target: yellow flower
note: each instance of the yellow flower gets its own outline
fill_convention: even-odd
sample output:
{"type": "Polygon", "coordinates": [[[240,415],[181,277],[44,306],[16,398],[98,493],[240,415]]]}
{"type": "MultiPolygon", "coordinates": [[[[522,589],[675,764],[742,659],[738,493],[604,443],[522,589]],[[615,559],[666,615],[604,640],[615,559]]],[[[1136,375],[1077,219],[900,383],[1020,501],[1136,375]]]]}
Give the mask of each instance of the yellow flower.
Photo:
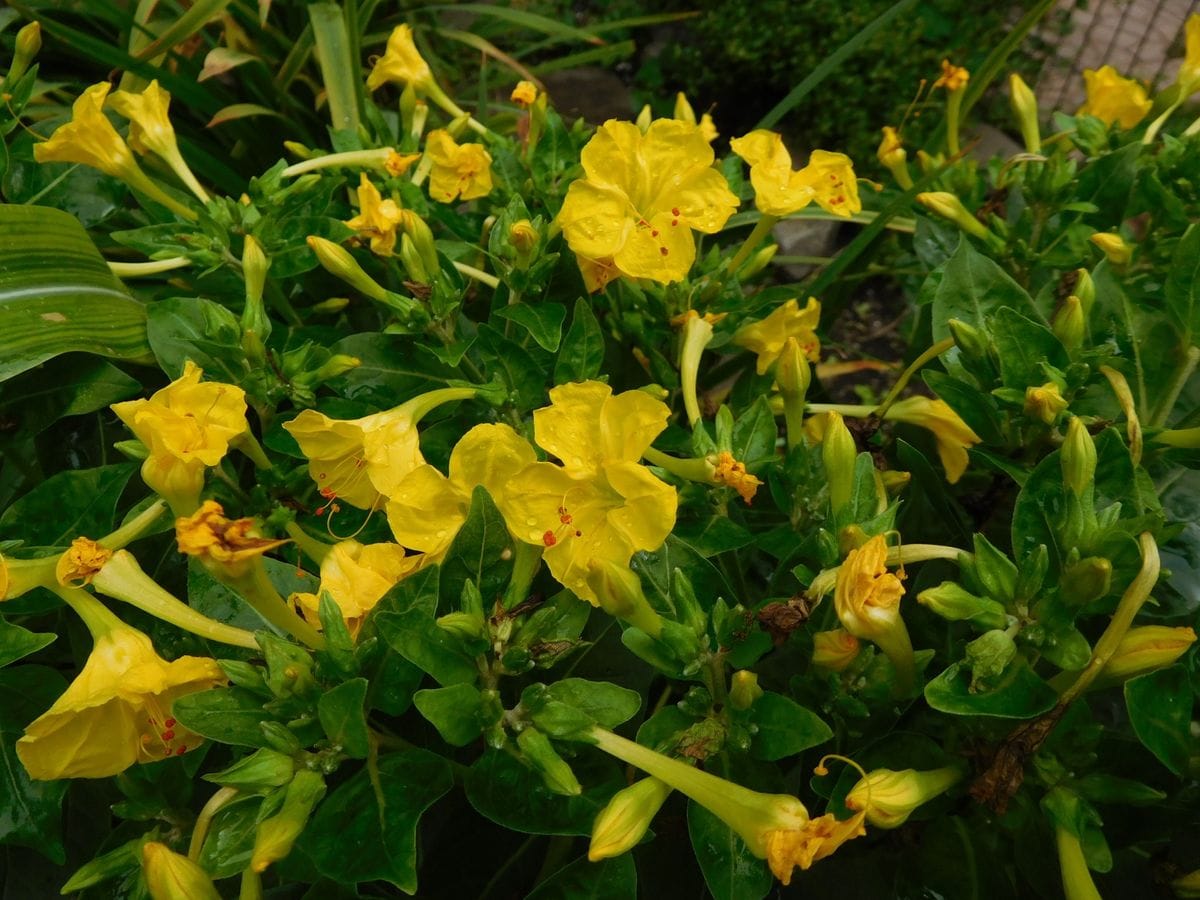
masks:
{"type": "Polygon", "coordinates": [[[141,469],[145,483],[169,501],[178,515],[194,511],[203,487],[205,469],[219,464],[235,440],[248,433],[245,395],[242,388],[217,382],[201,382],[202,370],[189,360],[179,378],[150,397],[114,404],[111,408],[150,452],[141,469]]]}
{"type": "Polygon", "coordinates": [[[599,129],[580,154],[585,177],[571,183],[558,218],[569,246],[579,257],[594,260],[612,259],[617,269],[626,276],[666,283],[685,279],[695,259],[696,250],[692,230],[710,234],[720,231],[739,202],[720,173],[712,167],[714,153],[697,126],[672,119],[652,121],[644,135],[634,123],[610,120],[599,129]]]}
{"type": "Polygon", "coordinates": [[[750,166],[751,182],[755,190],[757,208],[764,214],[775,216],[787,215],[815,202],[828,212],[847,217],[861,210],[856,178],[850,159],[843,154],[821,150],[813,151],[806,166],[793,172],[791,156],[778,133],[760,129],[731,141],[730,147],[750,166]]]}
{"type": "Polygon", "coordinates": [[[810,362],[820,361],[820,342],[815,332],[820,319],[821,304],[810,296],[804,309],[800,310],[796,299],[790,299],[763,319],[743,326],[734,335],[732,342],[757,354],[757,374],[765,374],[781,355],[788,339],[793,337],[810,362]]]}
{"type": "Polygon", "coordinates": [[[947,481],[952,484],[958,482],[968,465],[967,449],[981,440],[966,423],[944,401],[920,396],[914,396],[891,405],[885,414],[886,420],[904,422],[922,427],[932,431],[936,440],[937,452],[946,471],[947,481]]]}
{"type": "Polygon", "coordinates": [[[588,851],[588,860],[594,862],[618,856],[632,849],[641,841],[655,816],[673,789],[658,779],[649,777],[640,780],[616,793],[595,819],[588,851]]]}
{"type": "Polygon", "coordinates": [[[864,825],[865,813],[861,812],[845,820],[839,820],[829,813],[809,821],[800,827],[773,830],[766,835],[766,859],[772,872],[784,886],[789,885],[795,867],[799,866],[803,870],[810,868],[813,863],[829,856],[845,842],[866,834],[864,825]]]}
{"type": "Polygon", "coordinates": [[[845,804],[849,809],[862,811],[873,826],[886,829],[896,828],[903,824],[917,807],[939,796],[961,779],[961,770],[950,767],[930,771],[877,769],[869,773],[854,786],[845,798],[845,804]]]}
{"type": "Polygon", "coordinates": [[[105,566],[113,556],[113,551],[93,540],[82,536],[75,539],[67,550],[60,556],[55,569],[55,577],[60,585],[70,587],[79,587],[91,582],[94,578],[105,566]]]}
{"type": "Polygon", "coordinates": [[[405,85],[411,85],[419,92],[426,90],[434,83],[431,70],[415,46],[411,27],[405,23],[394,29],[389,37],[384,55],[378,59],[368,77],[367,90],[374,91],[386,83],[393,82],[405,85]]]}
{"type": "Polygon", "coordinates": [[[458,198],[466,200],[487,196],[493,188],[491,167],[492,158],[484,147],[477,143],[458,144],[447,130],[437,129],[429,134],[426,141],[426,152],[432,163],[429,190],[431,198],[447,204],[458,198]]]}
{"type": "Polygon", "coordinates": [[[1085,69],[1083,75],[1085,80],[1087,99],[1077,114],[1097,117],[1107,125],[1115,123],[1126,129],[1134,127],[1148,114],[1153,102],[1148,98],[1145,88],[1136,80],[1122,77],[1113,67],[1106,65],[1097,70],[1085,69]]]}
{"type": "Polygon", "coordinates": [[[283,427],[293,435],[309,462],[310,474],[320,487],[321,496],[332,503],[339,499],[363,509],[372,509],[381,506],[384,498],[393,494],[401,481],[425,460],[420,452],[416,424],[425,413],[442,403],[474,397],[474,389],[447,388],[423,394],[395,408],[353,420],[335,420],[313,410],[305,410],[283,427]]]}
{"type": "Polygon", "coordinates": [[[1185,653],[1197,639],[1195,632],[1191,627],[1151,626],[1132,627],[1123,637],[1103,671],[1099,679],[1109,684],[1126,680],[1171,665],[1185,653]]]}
{"type": "Polygon", "coordinates": [[[132,171],[141,171],[128,146],[104,114],[103,107],[110,88],[109,82],[101,82],[86,89],[73,103],[71,120],[57,129],[50,139],[34,144],[34,157],[37,162],[67,162],[84,164],[118,178],[126,179],[132,171]]]}
{"type": "Polygon", "coordinates": [[[128,142],[131,148],[142,156],[151,153],[157,154],[204,203],[209,198],[185,162],[177,144],[176,135],[168,115],[170,94],[161,88],[156,80],[152,80],[142,93],[138,94],[119,90],[111,96],[109,102],[113,109],[130,121],[128,142]]]}
{"type": "Polygon", "coordinates": [[[905,163],[907,155],[897,129],[885,125],[882,129],[882,139],[877,151],[877,158],[884,166],[890,169],[894,167],[905,163]]]}
{"type": "Polygon", "coordinates": [[[120,773],[136,762],[149,762],[184,753],[198,746],[202,739],[178,723],[171,715],[171,705],[176,698],[226,682],[215,660],[187,655],[168,663],[158,656],[148,636],[112,617],[112,624],[96,636],[94,647],[79,675],[48,711],[32,722],[16,745],[17,754],[32,778],[40,780],[106,777],[120,773]]]}
{"type": "Polygon", "coordinates": [[[207,872],[199,865],[187,857],[171,850],[166,844],[150,841],[142,845],[142,865],[147,887],[152,900],[220,900],[220,896],[207,872]]]}
{"type": "Polygon", "coordinates": [[[365,173],[360,173],[360,184],[357,190],[359,205],[359,214],[344,224],[356,230],[360,239],[369,240],[370,248],[374,253],[383,256],[391,256],[397,239],[397,230],[403,220],[403,212],[393,199],[384,200],[379,191],[365,173]]]}
{"type": "Polygon", "coordinates": [[[405,555],[404,548],[392,543],[364,545],[352,539],[335,544],[321,563],[318,594],[296,593],[291,598],[308,621],[319,628],[320,594],[327,593],[340,609],[352,637],[356,637],[367,614],[394,585],[417,568],[423,561],[419,555],[405,555]]]}
{"type": "Polygon", "coordinates": [[[519,539],[545,548],[544,558],[555,579],[595,606],[599,600],[587,582],[590,561],[597,560],[626,565],[634,552],[660,547],[675,523],[677,492],[637,462],[667,423],[669,408],[643,392],[632,390],[613,396],[610,386],[593,381],[563,385],[550,390],[551,405],[534,412],[535,442],[563,462],[564,467],[541,461],[528,466],[511,479],[500,499],[501,509],[519,539]]]}
{"type": "Polygon", "coordinates": [[[714,481],[733,488],[747,505],[751,503],[762,481],[747,472],[745,464],[734,459],[731,453],[723,451],[718,454],[716,465],[712,476],[714,481]]]}
{"type": "Polygon", "coordinates": [[[531,81],[523,80],[517,83],[512,92],[510,98],[511,101],[523,107],[529,107],[534,103],[538,95],[537,87],[531,81]]]}
{"type": "Polygon", "coordinates": [[[1062,395],[1058,385],[1053,382],[1049,382],[1039,387],[1030,386],[1026,389],[1024,411],[1027,416],[1041,420],[1044,424],[1049,425],[1053,423],[1063,411],[1067,409],[1069,403],[1062,395]]]}
{"type": "Polygon", "coordinates": [[[1200,86],[1200,13],[1191,14],[1185,25],[1185,58],[1181,65],[1176,80],[1185,95],[1189,95],[1200,86]]]}
{"type": "Polygon", "coordinates": [[[913,666],[911,642],[899,609],[901,598],[905,591],[900,578],[888,571],[886,565],[888,549],[882,534],[868,540],[863,546],[850,552],[838,570],[835,591],[835,609],[843,628],[855,637],[873,642],[879,646],[892,662],[899,678],[898,691],[903,693],[911,681],[913,666]]]}
{"type": "Polygon", "coordinates": [[[601,291],[611,282],[620,277],[621,273],[611,257],[600,260],[595,260],[581,256],[577,256],[577,262],[585,287],[589,294],[601,291]]]}
{"type": "Polygon", "coordinates": [[[385,170],[393,177],[399,177],[405,174],[421,157],[421,153],[415,153],[403,154],[392,151],[386,157],[384,161],[385,170]]]}
{"type": "Polygon", "coordinates": [[[857,638],[844,629],[839,628],[834,630],[817,632],[813,636],[814,645],[812,663],[816,666],[835,672],[842,672],[856,659],[860,651],[860,645],[857,638]]]}
{"type": "Polygon", "coordinates": [[[448,549],[469,512],[475,486],[482,485],[499,505],[509,480],[518,472],[535,462],[537,458],[532,446],[509,426],[502,424],[483,424],[474,427],[461,438],[450,455],[448,478],[430,464],[420,465],[401,481],[387,504],[387,515],[395,539],[405,547],[424,552],[431,562],[440,559],[448,549]]]}
{"type": "Polygon", "coordinates": [[[236,576],[251,567],[257,558],[287,542],[286,540],[262,538],[252,533],[257,527],[253,518],[231,520],[226,517],[220,503],[207,499],[193,515],[176,519],[176,542],[180,552],[212,563],[236,576]]]}
{"type": "Polygon", "coordinates": [[[944,87],[949,92],[957,91],[965,87],[971,75],[967,69],[953,65],[948,59],[943,59],[941,63],[941,76],[933,83],[934,88],[944,87]]]}

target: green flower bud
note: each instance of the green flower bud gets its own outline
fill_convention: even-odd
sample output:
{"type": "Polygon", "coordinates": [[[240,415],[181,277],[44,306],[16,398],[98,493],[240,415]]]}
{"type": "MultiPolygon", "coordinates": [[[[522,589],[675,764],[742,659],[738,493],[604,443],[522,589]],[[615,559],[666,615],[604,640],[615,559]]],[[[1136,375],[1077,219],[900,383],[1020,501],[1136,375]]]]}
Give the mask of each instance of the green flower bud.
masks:
{"type": "Polygon", "coordinates": [[[319,314],[330,313],[337,313],[343,310],[348,306],[350,302],[349,298],[343,297],[337,297],[324,300],[313,305],[310,309],[311,312],[319,314]]]}
{"type": "Polygon", "coordinates": [[[405,269],[410,281],[426,285],[430,283],[431,279],[415,246],[408,234],[403,234],[401,237],[398,255],[405,269]]]}
{"type": "Polygon", "coordinates": [[[947,324],[951,335],[954,339],[964,365],[982,384],[989,384],[996,379],[997,373],[992,343],[990,337],[976,327],[957,319],[950,319],[947,324]]]}
{"type": "Polygon", "coordinates": [[[361,293],[380,302],[387,302],[388,292],[366,273],[348,250],[330,240],[311,234],[307,239],[307,244],[314,252],[320,265],[331,274],[349,284],[361,293]]]}
{"type": "Polygon", "coordinates": [[[808,359],[795,337],[788,337],[778,360],[776,370],[776,378],[780,391],[786,402],[794,399],[803,402],[812,381],[812,370],[808,359]]]}
{"type": "Polygon", "coordinates": [[[147,887],[152,900],[220,900],[220,896],[207,872],[188,857],[175,852],[162,843],[150,841],[142,846],[142,865],[147,887]]]}
{"type": "Polygon", "coordinates": [[[1081,268],[1075,271],[1075,283],[1071,293],[1080,299],[1083,306],[1085,317],[1090,314],[1091,308],[1095,300],[1095,287],[1091,275],[1086,269],[1081,268]]]}
{"type": "Polygon", "coordinates": [[[588,852],[588,859],[593,862],[621,855],[636,846],[645,834],[655,816],[673,789],[658,779],[649,777],[640,780],[616,793],[595,820],[588,852]]]}
{"type": "Polygon", "coordinates": [[[452,612],[437,618],[436,622],[437,626],[450,634],[460,638],[471,640],[486,639],[487,634],[486,625],[482,618],[467,612],[452,612]]]}
{"type": "Polygon", "coordinates": [[[1106,557],[1087,557],[1067,567],[1060,580],[1060,593],[1064,602],[1075,607],[1086,605],[1107,595],[1111,588],[1112,564],[1106,557]]]}
{"type": "Polygon", "coordinates": [[[6,80],[7,84],[11,85],[25,73],[42,46],[40,22],[35,21],[27,24],[18,31],[15,43],[13,59],[6,80]]]}
{"type": "Polygon", "coordinates": [[[764,692],[758,683],[758,675],[748,670],[739,670],[732,675],[731,686],[729,694],[729,702],[736,710],[744,710],[750,708],[758,698],[762,696],[764,692]]]}
{"type": "Polygon", "coordinates": [[[1069,352],[1075,350],[1082,345],[1086,332],[1086,317],[1082,300],[1077,295],[1069,295],[1056,312],[1052,320],[1052,330],[1069,352]]]}
{"type": "Polygon", "coordinates": [[[985,241],[995,240],[995,235],[966,209],[957,195],[947,192],[924,192],[917,195],[915,200],[935,214],[950,221],[969,234],[985,241]]]}
{"type": "Polygon", "coordinates": [[[966,590],[956,583],[947,581],[936,587],[923,590],[917,596],[918,602],[939,616],[949,621],[968,620],[975,624],[988,629],[1004,628],[1007,623],[1007,616],[1003,605],[993,600],[976,596],[966,590]]]}
{"type": "Polygon", "coordinates": [[[1067,434],[1061,450],[1061,463],[1064,482],[1070,491],[1078,497],[1091,490],[1096,468],[1097,460],[1096,448],[1091,435],[1078,417],[1072,417],[1069,422],[1067,434]]]}
{"type": "Polygon", "coordinates": [[[777,244],[770,244],[758,250],[745,262],[737,273],[739,278],[745,280],[753,277],[766,268],[777,253],[779,248],[777,244]]]}
{"type": "Polygon", "coordinates": [[[440,270],[440,265],[432,231],[424,219],[409,210],[404,210],[402,225],[405,235],[411,239],[412,243],[420,257],[423,269],[430,278],[436,275],[440,270]]]}
{"type": "Polygon", "coordinates": [[[304,828],[314,807],[324,795],[326,788],[323,777],[316,772],[302,770],[297,772],[287,788],[283,805],[276,815],[261,822],[258,826],[250,864],[252,870],[259,873],[264,871],[273,863],[286,857],[304,828]]]}
{"type": "Polygon", "coordinates": [[[849,504],[853,492],[854,474],[857,457],[857,449],[854,439],[839,413],[831,411],[822,443],[822,459],[825,470],[832,510],[835,516],[849,504]]]}
{"type": "Polygon", "coordinates": [[[204,780],[224,786],[252,792],[268,788],[282,787],[292,780],[295,770],[295,764],[292,756],[269,748],[260,748],[252,754],[243,758],[222,772],[203,776],[204,780]]]}
{"type": "Polygon", "coordinates": [[[582,788],[570,767],[558,754],[547,737],[535,728],[527,727],[517,735],[517,743],[527,762],[540,773],[547,788],[556,793],[568,796],[576,796],[582,793],[582,788]]]}
{"type": "Polygon", "coordinates": [[[612,616],[626,621],[655,638],[661,636],[663,620],[645,597],[639,577],[626,565],[620,565],[610,560],[594,559],[588,563],[587,585],[596,593],[599,606],[612,616]]]}
{"type": "Polygon", "coordinates": [[[1018,74],[1014,72],[1010,76],[1010,103],[1024,140],[1028,153],[1040,153],[1041,147],[1038,106],[1035,94],[1018,74]]]}
{"type": "Polygon", "coordinates": [[[314,374],[317,382],[321,383],[340,376],[361,366],[361,359],[344,354],[332,354],[329,359],[318,368],[314,374]]]}

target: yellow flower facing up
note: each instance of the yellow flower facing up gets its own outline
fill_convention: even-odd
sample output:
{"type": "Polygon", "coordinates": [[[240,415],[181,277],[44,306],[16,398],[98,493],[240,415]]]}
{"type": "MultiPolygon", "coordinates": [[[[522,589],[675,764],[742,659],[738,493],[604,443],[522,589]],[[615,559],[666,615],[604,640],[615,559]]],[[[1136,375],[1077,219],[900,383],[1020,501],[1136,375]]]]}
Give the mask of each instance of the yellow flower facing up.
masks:
{"type": "Polygon", "coordinates": [[[586,579],[592,559],[626,565],[634,552],[660,547],[675,523],[677,492],[637,462],[665,426],[670,413],[666,405],[634,389],[614,396],[609,385],[591,381],[563,385],[550,390],[551,405],[534,412],[535,442],[564,463],[562,467],[543,461],[527,466],[510,480],[498,503],[518,539],[544,548],[544,558],[555,579],[595,606],[599,600],[586,579]]]}
{"type": "Polygon", "coordinates": [[[968,70],[962,67],[956,66],[947,59],[943,59],[941,63],[941,75],[934,81],[933,88],[944,88],[949,92],[958,91],[965,87],[969,80],[970,74],[968,70]]]}
{"type": "Polygon", "coordinates": [[[854,637],[874,642],[888,656],[896,670],[899,681],[896,690],[900,693],[906,692],[913,678],[913,652],[906,626],[900,614],[900,601],[905,591],[900,578],[887,570],[886,563],[888,549],[883,535],[875,535],[859,548],[850,551],[836,573],[835,608],[842,627],[854,637]]]}
{"type": "Polygon", "coordinates": [[[392,587],[407,575],[416,570],[423,561],[421,556],[405,554],[404,548],[392,543],[364,545],[351,539],[334,545],[321,563],[318,593],[296,593],[291,598],[309,622],[319,628],[320,594],[327,593],[340,610],[352,637],[357,637],[366,616],[392,587]]]}
{"type": "Polygon", "coordinates": [[[50,709],[30,724],[16,744],[17,754],[32,778],[40,780],[107,777],[118,774],[137,762],[151,762],[182,754],[197,747],[202,739],[178,723],[171,715],[171,704],[179,697],[225,683],[225,677],[214,659],[185,656],[168,663],[158,656],[148,636],[122,623],[90,596],[76,602],[95,604],[92,615],[105,619],[104,627],[94,628],[95,644],[79,675],[50,709]]]}
{"type": "Polygon", "coordinates": [[[176,519],[176,538],[179,551],[186,555],[196,557],[227,571],[235,578],[250,568],[260,556],[284,544],[286,540],[264,538],[254,534],[257,526],[253,518],[228,519],[219,503],[207,499],[193,515],[176,519]]]}
{"type": "Polygon", "coordinates": [[[384,55],[377,60],[367,80],[367,90],[374,91],[386,83],[397,83],[403,85],[412,85],[417,92],[427,91],[434,81],[430,68],[415,46],[411,27],[405,23],[394,29],[389,37],[384,55]]]}
{"type": "Polygon", "coordinates": [[[695,260],[696,248],[692,232],[718,233],[739,203],[720,172],[713,168],[714,154],[698,126],[672,119],[653,120],[644,134],[634,123],[610,120],[600,127],[580,154],[585,176],[571,183],[557,220],[572,251],[583,260],[611,260],[618,271],[627,276],[667,283],[685,279],[695,260]]]}
{"type": "Polygon", "coordinates": [[[360,173],[360,184],[357,190],[359,206],[359,214],[344,223],[349,227],[355,229],[360,240],[368,241],[371,251],[381,256],[391,256],[397,240],[397,231],[403,221],[404,212],[393,199],[383,199],[382,195],[365,173],[360,173]]]}
{"type": "Polygon", "coordinates": [[[232,443],[249,432],[244,391],[237,386],[215,382],[201,382],[202,370],[189,360],[181,377],[148,398],[114,404],[111,408],[150,452],[141,469],[145,483],[166,499],[178,515],[190,514],[197,506],[206,468],[218,465],[227,453],[232,443]]]}
{"type": "Polygon", "coordinates": [[[537,461],[536,453],[530,444],[509,426],[502,424],[483,424],[474,427],[462,437],[452,451],[449,462],[449,478],[429,464],[420,465],[401,481],[386,506],[388,519],[395,539],[404,546],[424,553],[429,561],[437,561],[445,554],[469,513],[474,487],[482,485],[496,503],[500,504],[510,478],[537,461]]]}
{"type": "Polygon", "coordinates": [[[385,498],[392,495],[405,477],[423,463],[416,426],[424,414],[442,403],[474,397],[475,389],[446,388],[423,394],[395,408],[353,420],[336,420],[314,410],[305,410],[283,427],[293,435],[309,462],[309,472],[318,485],[322,496],[330,505],[340,500],[362,509],[373,509],[381,506],[385,498]]]}
{"type": "Polygon", "coordinates": [[[789,338],[793,338],[810,362],[820,362],[820,341],[815,332],[820,320],[821,304],[810,296],[804,309],[800,309],[797,300],[791,299],[773,311],[764,319],[742,326],[734,335],[733,342],[757,355],[757,374],[765,374],[779,358],[789,338]]]}
{"type": "Polygon", "coordinates": [[[110,89],[109,82],[101,82],[86,89],[73,103],[71,120],[57,129],[49,139],[35,144],[33,152],[36,162],[64,162],[84,164],[126,181],[133,172],[142,173],[129,147],[104,114],[103,108],[110,89]]]}
{"type": "Polygon", "coordinates": [[[806,166],[794,172],[791,156],[778,133],[760,129],[731,141],[730,146],[750,167],[750,178],[755,191],[756,206],[764,214],[779,217],[795,212],[815,202],[827,211],[847,218],[862,209],[851,159],[843,154],[821,150],[813,151],[806,166]]]}
{"type": "Polygon", "coordinates": [[[1087,69],[1083,73],[1086,89],[1086,101],[1076,114],[1095,116],[1107,125],[1117,124],[1125,130],[1136,126],[1150,111],[1153,105],[1143,85],[1133,79],[1121,76],[1113,67],[1106,65],[1097,70],[1087,69]]]}
{"type": "Polygon", "coordinates": [[[949,483],[955,483],[963,476],[968,464],[968,448],[980,442],[980,438],[972,430],[943,400],[919,396],[914,396],[893,404],[886,410],[885,420],[905,422],[925,428],[933,432],[939,456],[946,471],[946,478],[949,483]]]}
{"type": "Polygon", "coordinates": [[[718,455],[712,478],[717,483],[733,488],[747,505],[751,503],[762,481],[746,471],[745,464],[735,459],[732,454],[726,451],[722,451],[718,455]]]}
{"type": "Polygon", "coordinates": [[[510,100],[520,106],[527,108],[531,106],[536,100],[538,96],[538,89],[531,81],[523,80],[517,83],[510,96],[510,100]]]}
{"type": "Polygon", "coordinates": [[[152,81],[140,94],[119,90],[111,96],[109,102],[113,109],[130,121],[129,144],[132,149],[143,156],[153,152],[161,158],[202,202],[207,202],[208,196],[182,157],[168,113],[170,94],[161,88],[156,79],[152,81]]]}
{"type": "Polygon", "coordinates": [[[493,183],[491,168],[492,157],[482,145],[477,143],[458,144],[446,129],[437,129],[429,134],[426,141],[426,152],[432,164],[430,175],[429,193],[432,198],[440,202],[449,203],[456,199],[469,200],[486,196],[492,191],[493,183]]]}

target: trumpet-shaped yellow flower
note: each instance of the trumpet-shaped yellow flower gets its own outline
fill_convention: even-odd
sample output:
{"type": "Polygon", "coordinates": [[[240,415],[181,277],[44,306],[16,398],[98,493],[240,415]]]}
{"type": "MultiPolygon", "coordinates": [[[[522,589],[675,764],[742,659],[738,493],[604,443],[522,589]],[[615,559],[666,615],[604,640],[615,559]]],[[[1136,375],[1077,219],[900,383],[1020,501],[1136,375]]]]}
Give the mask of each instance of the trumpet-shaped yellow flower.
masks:
{"type": "Polygon", "coordinates": [[[794,172],[791,156],[778,133],[760,129],[731,141],[730,146],[750,167],[751,182],[755,190],[756,207],[765,215],[786,216],[815,202],[828,212],[847,218],[862,209],[851,159],[843,154],[821,150],[813,151],[806,166],[794,172]]]}
{"type": "Polygon", "coordinates": [[[152,152],[159,156],[202,201],[207,202],[207,195],[184,160],[178,146],[175,132],[170,122],[168,113],[170,94],[161,88],[155,79],[139,94],[119,90],[110,97],[109,102],[113,109],[130,121],[128,141],[131,148],[142,156],[152,152]]]}
{"type": "Polygon", "coordinates": [[[129,147],[102,111],[110,88],[109,82],[101,82],[86,89],[73,103],[71,120],[57,129],[49,139],[34,145],[34,157],[37,162],[67,162],[84,164],[118,178],[126,179],[131,172],[140,170],[129,147]]]}
{"type": "Polygon", "coordinates": [[[941,63],[941,75],[934,81],[933,88],[944,88],[949,92],[958,91],[965,87],[969,80],[970,74],[968,70],[962,67],[956,66],[947,59],[943,59],[941,63]]]}
{"type": "Polygon", "coordinates": [[[475,486],[482,485],[498,504],[510,479],[520,471],[538,460],[531,445],[506,424],[482,424],[474,427],[463,436],[452,451],[449,462],[449,478],[429,464],[419,466],[401,481],[386,507],[393,535],[401,545],[425,553],[428,560],[437,561],[447,551],[469,512],[475,486]]]}
{"type": "Polygon", "coordinates": [[[1133,128],[1151,111],[1152,104],[1143,85],[1133,79],[1122,77],[1113,67],[1106,65],[1097,70],[1086,69],[1083,74],[1086,88],[1086,101],[1076,114],[1094,116],[1108,125],[1116,123],[1125,129],[1133,128]]]}
{"type": "Polygon", "coordinates": [[[171,717],[171,705],[176,698],[226,682],[215,660],[187,655],[168,663],[158,656],[148,636],[108,615],[112,622],[96,636],[94,648],[79,675],[48,711],[32,722],[16,745],[17,754],[32,778],[40,780],[106,777],[120,773],[136,762],[150,762],[185,753],[198,746],[202,739],[171,717]]]}
{"type": "Polygon", "coordinates": [[[838,570],[835,591],[835,609],[843,628],[855,637],[873,642],[881,648],[895,667],[899,680],[898,691],[903,693],[911,682],[913,671],[913,652],[906,626],[900,614],[900,601],[905,591],[900,578],[888,571],[886,565],[888,549],[882,534],[868,540],[863,546],[850,552],[838,570]]]}
{"type": "Polygon", "coordinates": [[[866,774],[846,795],[845,804],[849,809],[862,811],[873,826],[888,829],[896,828],[903,824],[918,807],[942,794],[962,778],[962,772],[955,768],[948,767],[929,771],[878,769],[866,774]]]}
{"type": "Polygon", "coordinates": [[[397,240],[397,231],[403,221],[404,213],[393,199],[383,199],[381,194],[365,173],[360,173],[360,184],[357,190],[359,205],[359,214],[346,222],[347,226],[356,230],[360,239],[368,241],[371,251],[381,256],[391,256],[397,240]]]}
{"type": "Polygon", "coordinates": [[[383,499],[393,494],[401,481],[424,461],[420,451],[416,424],[424,414],[441,403],[470,398],[475,395],[474,389],[447,388],[421,395],[395,408],[353,420],[336,420],[313,410],[305,410],[283,427],[293,435],[309,462],[310,474],[319,486],[322,496],[332,503],[340,499],[361,509],[372,509],[382,505],[383,499]]]}
{"type": "Polygon", "coordinates": [[[373,91],[390,82],[413,86],[419,92],[426,90],[435,82],[430,68],[415,46],[411,27],[405,23],[394,29],[389,37],[384,55],[377,60],[367,80],[367,89],[373,91]]]}
{"type": "Polygon", "coordinates": [[[609,386],[596,381],[556,386],[550,393],[551,405],[534,412],[535,441],[565,465],[535,462],[513,476],[498,501],[517,538],[544,548],[544,558],[552,574],[565,586],[596,606],[598,598],[586,579],[592,559],[626,565],[634,552],[659,547],[674,525],[677,502],[676,490],[658,479],[637,462],[666,424],[670,412],[664,404],[637,390],[613,396],[609,386]]]}
{"type": "Polygon", "coordinates": [[[691,269],[696,251],[692,230],[710,234],[720,231],[739,202],[722,176],[712,165],[715,155],[698,126],[671,118],[652,121],[644,135],[634,123],[610,120],[599,129],[582,151],[581,162],[586,176],[571,183],[558,219],[570,248],[583,260],[612,260],[617,270],[629,277],[650,279],[663,283],[683,280],[691,269]]]}
{"type": "Polygon", "coordinates": [[[966,423],[942,400],[919,396],[914,396],[893,404],[886,412],[884,418],[888,420],[904,422],[925,428],[933,432],[939,456],[946,471],[947,482],[954,484],[961,478],[968,465],[968,448],[978,443],[980,439],[966,423]]]}
{"type": "Polygon", "coordinates": [[[1068,401],[1062,397],[1060,388],[1053,382],[1048,382],[1039,387],[1030,386],[1026,389],[1024,409],[1025,414],[1031,417],[1036,418],[1048,425],[1052,424],[1069,405],[1068,401]]]}
{"type": "Polygon", "coordinates": [[[364,545],[352,539],[335,544],[320,565],[320,588],[317,593],[296,593],[291,598],[306,619],[316,627],[320,627],[319,610],[321,593],[327,593],[340,609],[351,636],[356,637],[367,615],[390,589],[404,577],[417,569],[423,561],[421,556],[405,554],[404,548],[392,543],[364,545]]]}
{"type": "Polygon", "coordinates": [[[429,188],[430,196],[439,202],[450,203],[456,199],[469,200],[486,196],[492,191],[493,183],[491,168],[492,157],[482,145],[477,143],[458,144],[446,129],[437,129],[429,134],[426,141],[426,152],[432,164],[429,188]]]}
{"type": "Polygon", "coordinates": [[[149,454],[142,467],[142,476],[147,485],[167,499],[178,514],[186,514],[194,510],[203,486],[205,469],[219,464],[235,440],[248,433],[245,395],[242,388],[217,382],[201,382],[202,370],[189,360],[181,377],[149,397],[115,404],[111,408],[147,448],[149,454]]]}
{"type": "Polygon", "coordinates": [[[820,341],[815,332],[820,320],[821,304],[810,296],[804,309],[799,308],[797,300],[791,299],[773,311],[764,319],[742,326],[734,335],[733,342],[757,355],[757,374],[765,374],[779,358],[789,338],[795,339],[801,350],[810,362],[820,362],[820,341]]]}
{"type": "Polygon", "coordinates": [[[225,570],[235,577],[247,571],[261,555],[284,544],[286,540],[263,538],[253,533],[257,526],[253,518],[228,519],[219,503],[207,499],[193,515],[176,519],[176,542],[181,553],[199,558],[225,570]]]}

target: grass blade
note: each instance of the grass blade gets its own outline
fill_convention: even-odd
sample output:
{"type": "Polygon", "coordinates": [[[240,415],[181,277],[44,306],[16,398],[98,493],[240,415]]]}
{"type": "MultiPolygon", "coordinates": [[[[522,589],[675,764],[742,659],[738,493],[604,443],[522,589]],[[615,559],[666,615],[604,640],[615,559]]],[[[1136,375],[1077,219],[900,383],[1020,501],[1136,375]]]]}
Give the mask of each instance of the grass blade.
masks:
{"type": "Polygon", "coordinates": [[[308,6],[315,39],[318,59],[327,94],[332,124],[335,131],[357,130],[359,124],[358,91],[356,81],[362,79],[359,61],[351,55],[351,45],[341,7],[332,3],[315,3],[308,6]]]}

